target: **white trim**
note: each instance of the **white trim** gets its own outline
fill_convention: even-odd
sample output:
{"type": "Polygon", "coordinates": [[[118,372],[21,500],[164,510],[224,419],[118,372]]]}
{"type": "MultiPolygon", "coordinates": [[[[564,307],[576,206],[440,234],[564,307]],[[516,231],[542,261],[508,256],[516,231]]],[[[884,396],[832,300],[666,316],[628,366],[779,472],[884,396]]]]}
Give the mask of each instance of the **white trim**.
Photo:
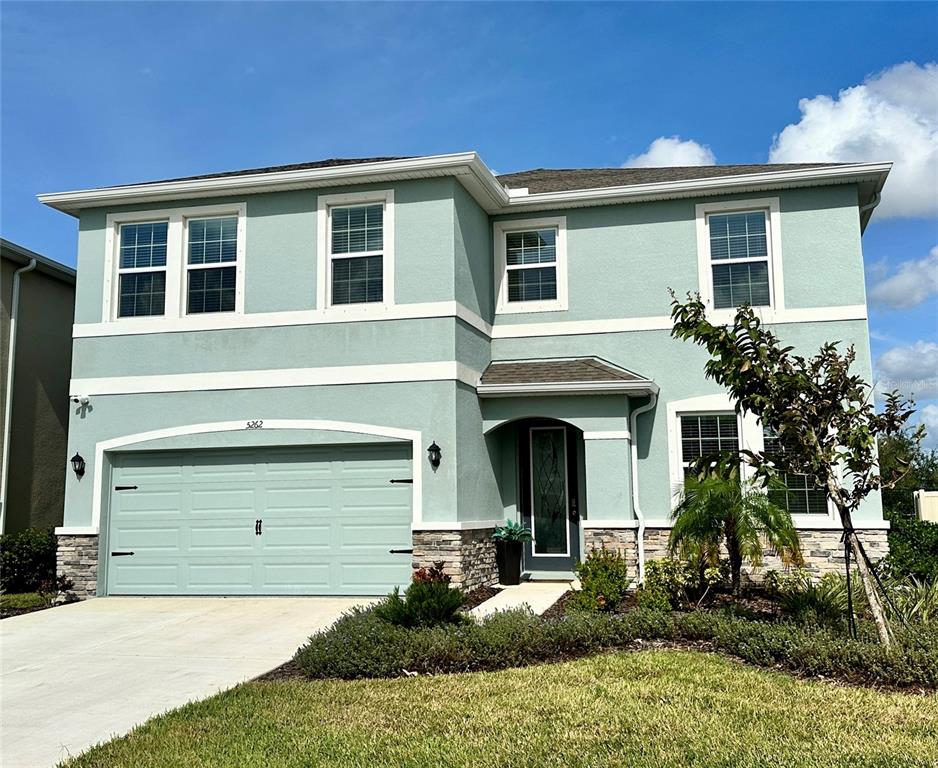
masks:
{"type": "MultiPolygon", "coordinates": [[[[80,530],[88,534],[99,533],[102,513],[104,476],[104,452],[141,442],[188,435],[248,430],[248,421],[240,420],[185,425],[120,436],[96,442],[94,470],[91,525],[86,527],[66,526],[58,530],[70,532],[80,530]]],[[[275,429],[338,431],[392,438],[412,442],[413,507],[413,525],[422,524],[423,441],[421,431],[343,421],[288,419],[256,419],[262,422],[264,431],[275,429]]]]}
{"type": "Polygon", "coordinates": [[[474,387],[478,384],[480,373],[461,363],[450,361],[375,365],[360,365],[307,368],[227,371],[174,374],[157,374],[78,379],[71,379],[70,393],[79,396],[107,395],[216,390],[264,389],[268,388],[452,380],[460,381],[474,387]]]}
{"type": "MultiPolygon", "coordinates": [[[[243,328],[275,327],[456,317],[491,338],[521,338],[671,330],[672,322],[670,316],[663,316],[537,323],[502,324],[493,326],[473,311],[456,301],[445,301],[396,305],[355,312],[351,307],[345,311],[315,309],[235,315],[231,313],[212,313],[175,318],[122,318],[120,322],[76,323],[73,327],[73,338],[86,338],[140,334],[224,330],[243,328]]],[[[787,309],[782,317],[775,316],[774,323],[795,323],[867,320],[866,305],[842,305],[844,306],[787,309]]]]}
{"type": "MultiPolygon", "coordinates": [[[[843,527],[839,520],[832,520],[818,515],[798,523],[793,516],[793,522],[797,531],[842,531],[843,527]]],[[[855,522],[854,529],[859,532],[866,530],[890,530],[890,523],[884,519],[879,521],[869,521],[855,522]]],[[[670,520],[655,519],[646,521],[646,529],[670,530],[673,526],[670,520]]]]}
{"type": "Polygon", "coordinates": [[[715,262],[711,259],[708,217],[712,213],[751,212],[761,211],[766,214],[766,235],[768,255],[765,259],[768,263],[770,305],[753,308],[765,323],[773,323],[776,317],[784,318],[785,314],[783,269],[782,264],[780,203],[778,197],[703,203],[695,205],[698,267],[698,290],[712,322],[731,322],[737,308],[715,309],[714,304],[714,293],[712,279],[712,269],[715,262]]]}
{"type": "Polygon", "coordinates": [[[604,520],[601,519],[597,520],[581,520],[581,527],[585,529],[634,529],[639,527],[639,521],[636,519],[618,519],[604,520]]]}
{"type": "Polygon", "coordinates": [[[568,439],[568,431],[566,426],[533,426],[528,429],[529,486],[529,494],[531,529],[532,536],[531,545],[531,558],[569,558],[571,554],[570,527],[569,512],[570,507],[569,494],[569,469],[570,461],[568,439]],[[534,431],[562,431],[564,439],[565,511],[567,510],[563,521],[564,525],[566,548],[564,553],[539,553],[535,552],[536,540],[536,534],[534,508],[534,468],[533,435],[534,431]]]}
{"type": "MultiPolygon", "coordinates": [[[[364,320],[394,306],[394,248],[395,244],[394,225],[394,191],[390,189],[362,192],[319,196],[317,202],[317,308],[332,314],[348,314],[364,320]],[[383,275],[382,301],[370,303],[331,305],[331,208],[338,207],[383,203],[383,239],[381,252],[383,275]]],[[[369,253],[354,253],[340,256],[344,258],[368,255],[378,255],[369,253]]]]}
{"type": "MultiPolygon", "coordinates": [[[[503,314],[528,313],[566,310],[568,308],[566,216],[535,219],[499,221],[493,223],[495,266],[496,315],[503,314]],[[506,235],[511,232],[553,228],[557,230],[555,248],[556,299],[552,300],[512,302],[508,302],[508,271],[506,247],[506,235]]],[[[548,263],[541,265],[529,265],[548,267],[552,265],[548,263]]]]}
{"type": "Polygon", "coordinates": [[[96,526],[61,526],[55,527],[54,532],[57,535],[99,535],[99,528],[96,526]]]}
{"type": "Polygon", "coordinates": [[[607,430],[605,431],[584,431],[582,434],[583,440],[614,440],[618,439],[631,440],[631,434],[629,430],[607,430]]]}
{"type": "Polygon", "coordinates": [[[484,520],[480,521],[465,521],[457,522],[435,521],[426,521],[419,523],[415,523],[412,527],[412,531],[459,531],[476,530],[492,528],[503,525],[504,520],[484,520]]]}
{"type": "MultiPolygon", "coordinates": [[[[244,315],[245,256],[246,252],[246,202],[228,204],[180,207],[155,210],[113,213],[106,216],[104,270],[101,330],[107,332],[94,335],[120,334],[120,329],[129,328],[131,333],[162,332],[168,322],[231,324],[244,315]],[[237,257],[235,262],[223,262],[211,267],[236,266],[236,302],[234,312],[202,313],[187,314],[185,301],[189,267],[186,259],[187,237],[187,221],[191,219],[226,216],[237,216],[237,257]],[[163,221],[168,222],[166,266],[162,267],[121,270],[119,256],[120,244],[119,231],[120,225],[163,221]],[[164,271],[166,275],[166,289],[164,315],[118,318],[119,273],[135,271],[144,272],[164,271]],[[211,320],[201,320],[207,316],[211,316],[211,320]]],[[[77,336],[78,323],[73,327],[73,335],[77,336]]]]}
{"type": "Polygon", "coordinates": [[[480,384],[477,388],[477,392],[480,397],[496,397],[587,394],[645,394],[658,389],[654,382],[646,380],[634,381],[571,382],[543,383],[495,384],[480,384]]]}
{"type": "Polygon", "coordinates": [[[531,194],[509,193],[474,151],[449,154],[321,168],[264,172],[197,179],[147,183],[86,190],[41,194],[36,197],[41,203],[73,215],[85,208],[214,196],[390,181],[400,179],[452,176],[457,178],[488,213],[611,204],[752,191],[782,187],[815,186],[871,180],[881,190],[892,163],[858,163],[840,166],[774,171],[699,179],[531,194]]]}

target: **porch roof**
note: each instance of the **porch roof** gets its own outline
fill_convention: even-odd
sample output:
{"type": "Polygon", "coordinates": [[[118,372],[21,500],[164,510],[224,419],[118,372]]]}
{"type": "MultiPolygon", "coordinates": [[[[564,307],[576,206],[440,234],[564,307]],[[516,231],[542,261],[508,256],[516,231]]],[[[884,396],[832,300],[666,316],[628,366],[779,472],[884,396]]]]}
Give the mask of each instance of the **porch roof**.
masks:
{"type": "Polygon", "coordinates": [[[516,395],[582,394],[633,394],[638,395],[656,393],[659,389],[654,382],[639,374],[594,356],[585,357],[498,361],[491,362],[482,375],[477,391],[480,397],[502,397],[516,395]]]}

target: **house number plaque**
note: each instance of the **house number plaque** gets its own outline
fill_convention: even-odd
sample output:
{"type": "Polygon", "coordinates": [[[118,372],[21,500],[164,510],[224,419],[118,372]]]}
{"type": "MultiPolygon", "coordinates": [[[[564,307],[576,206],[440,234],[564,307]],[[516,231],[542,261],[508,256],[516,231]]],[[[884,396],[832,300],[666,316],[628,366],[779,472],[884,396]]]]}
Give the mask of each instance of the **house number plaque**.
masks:
{"type": "Polygon", "coordinates": [[[263,429],[263,420],[252,420],[246,422],[246,429],[250,430],[263,429]]]}

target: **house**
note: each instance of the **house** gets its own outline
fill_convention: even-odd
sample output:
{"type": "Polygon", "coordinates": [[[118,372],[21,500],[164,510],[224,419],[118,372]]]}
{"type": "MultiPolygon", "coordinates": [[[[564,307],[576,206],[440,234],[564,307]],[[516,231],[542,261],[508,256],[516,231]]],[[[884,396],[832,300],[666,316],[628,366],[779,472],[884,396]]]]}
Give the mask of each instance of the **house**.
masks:
{"type": "Polygon", "coordinates": [[[0,533],[18,532],[30,527],[50,527],[62,524],[66,479],[62,469],[67,450],[69,372],[71,368],[72,330],[75,288],[75,270],[4,239],[0,239],[0,410],[3,426],[0,436],[0,533]]]}
{"type": "MultiPolygon", "coordinates": [[[[443,559],[455,582],[468,589],[495,580],[492,527],[509,517],[534,528],[523,566],[532,579],[565,576],[587,549],[604,545],[624,550],[637,575],[646,559],[663,555],[672,507],[687,464],[700,454],[773,440],[752,416],[737,416],[725,392],[704,377],[705,352],[669,337],[669,289],[700,292],[716,319],[730,318],[734,306],[749,301],[784,340],[809,353],[831,338],[857,345],[859,374],[871,380],[861,241],[890,164],[824,164],[531,171],[497,176],[472,152],[438,156],[323,161],[39,196],[42,202],[79,219],[79,260],[72,382],[71,444],[85,463],[83,475],[68,467],[66,509],[60,535],[60,566],[86,594],[378,594],[409,580],[411,568],[443,559]]],[[[784,499],[799,529],[812,570],[838,568],[841,528],[825,496],[795,476],[784,499]]],[[[871,497],[854,520],[872,554],[886,551],[880,498],[871,497]]]]}

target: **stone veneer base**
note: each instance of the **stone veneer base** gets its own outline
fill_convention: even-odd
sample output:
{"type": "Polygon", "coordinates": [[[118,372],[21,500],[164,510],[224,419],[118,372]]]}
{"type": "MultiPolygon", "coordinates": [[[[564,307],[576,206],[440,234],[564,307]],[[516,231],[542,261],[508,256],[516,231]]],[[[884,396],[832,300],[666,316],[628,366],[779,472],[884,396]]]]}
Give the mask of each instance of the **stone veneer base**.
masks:
{"type": "Polygon", "coordinates": [[[80,600],[96,597],[97,589],[98,552],[98,535],[63,535],[57,535],[57,575],[64,576],[73,582],[72,593],[80,600]]]}
{"type": "Polygon", "coordinates": [[[491,538],[493,528],[485,529],[438,531],[418,531],[413,533],[413,569],[417,569],[432,566],[435,562],[443,561],[444,572],[451,577],[451,584],[466,591],[497,583],[498,578],[494,543],[491,538]]]}
{"type": "MultiPolygon", "coordinates": [[[[844,551],[840,530],[799,530],[805,569],[816,578],[830,572],[844,573],[844,551]]],[[[625,557],[633,576],[637,578],[637,529],[609,529],[593,528],[584,530],[585,550],[604,547],[621,551],[625,557]]],[[[669,557],[667,545],[670,528],[646,528],[644,538],[644,554],[646,563],[651,560],[669,557]]],[[[887,531],[882,529],[858,529],[857,531],[871,560],[878,561],[888,554],[887,531]]],[[[759,583],[767,570],[781,570],[785,567],[773,550],[766,550],[763,556],[763,565],[758,568],[743,568],[744,580],[759,583]]]]}

